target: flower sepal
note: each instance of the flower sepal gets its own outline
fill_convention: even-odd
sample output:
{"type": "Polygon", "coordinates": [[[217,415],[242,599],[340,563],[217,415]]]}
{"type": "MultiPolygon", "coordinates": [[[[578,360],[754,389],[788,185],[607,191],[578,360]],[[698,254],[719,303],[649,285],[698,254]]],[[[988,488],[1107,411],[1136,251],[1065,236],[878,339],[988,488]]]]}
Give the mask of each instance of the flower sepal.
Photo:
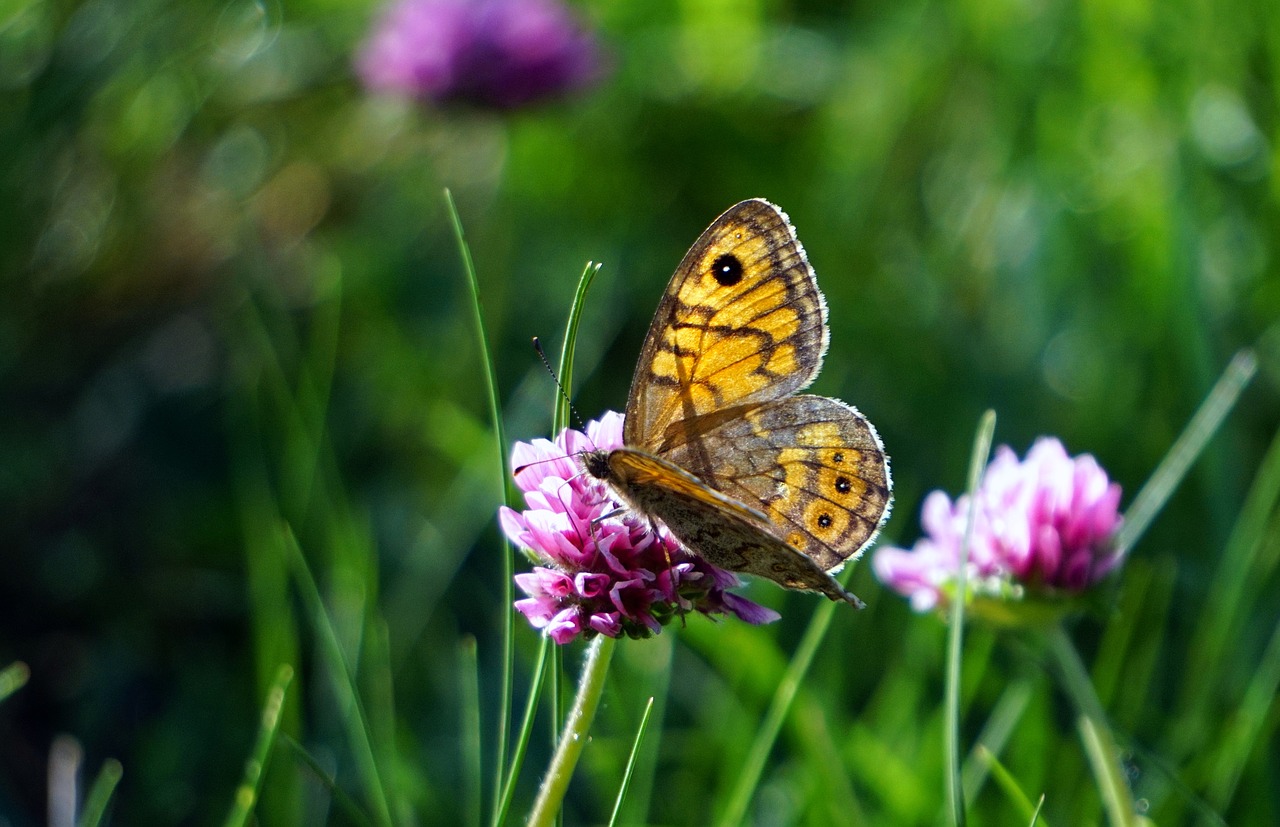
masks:
{"type": "MultiPolygon", "coordinates": [[[[970,593],[965,612],[967,621],[976,621],[992,628],[1050,628],[1066,617],[1084,610],[1088,602],[1077,595],[1056,590],[1029,596],[1017,584],[1009,584],[1003,595],[970,593]]],[[[956,590],[954,584],[942,588],[941,598],[937,607],[940,614],[948,617],[956,590]]]]}

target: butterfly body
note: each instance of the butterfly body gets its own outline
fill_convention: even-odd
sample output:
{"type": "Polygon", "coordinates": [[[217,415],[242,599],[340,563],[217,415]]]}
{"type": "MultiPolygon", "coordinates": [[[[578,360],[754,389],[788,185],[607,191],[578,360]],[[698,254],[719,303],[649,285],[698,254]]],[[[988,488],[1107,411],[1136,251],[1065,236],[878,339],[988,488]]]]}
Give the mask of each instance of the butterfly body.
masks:
{"type": "Polygon", "coordinates": [[[784,212],[762,200],[749,200],[728,209],[696,241],[671,279],[645,340],[627,403],[622,450],[588,452],[582,460],[586,472],[605,481],[635,511],[662,522],[687,548],[722,568],[768,578],[788,588],[822,592],[832,599],[862,605],[830,576],[871,541],[888,513],[892,491],[887,459],[874,427],[853,408],[837,400],[798,393],[817,375],[827,344],[826,306],[804,252],[784,212]]]}

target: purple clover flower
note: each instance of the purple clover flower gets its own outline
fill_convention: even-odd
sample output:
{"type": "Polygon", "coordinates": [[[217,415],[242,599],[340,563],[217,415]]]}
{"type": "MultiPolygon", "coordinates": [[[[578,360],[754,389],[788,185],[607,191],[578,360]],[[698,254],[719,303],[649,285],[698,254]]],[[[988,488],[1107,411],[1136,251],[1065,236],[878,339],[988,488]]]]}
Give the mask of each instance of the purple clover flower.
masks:
{"type": "MultiPolygon", "coordinates": [[[[1102,579],[1120,563],[1123,556],[1113,540],[1122,521],[1117,509],[1122,491],[1089,454],[1071,458],[1057,438],[1039,438],[1021,462],[1008,446],[998,448],[979,489],[966,576],[972,595],[1019,600],[1027,589],[1037,593],[1080,592],[1102,579]]],[[[873,558],[873,570],[882,582],[909,598],[914,609],[922,612],[945,603],[953,593],[970,500],[963,494],[953,503],[942,490],[929,493],[922,508],[922,524],[927,534],[910,549],[882,547],[873,558]]]]}
{"type": "Polygon", "coordinates": [[[706,614],[733,614],[754,625],[773,622],[779,614],[726,590],[741,585],[737,575],[715,567],[685,550],[662,526],[655,531],[647,520],[621,508],[604,483],[582,472],[574,458],[586,450],[622,447],[622,414],[610,412],[586,425],[586,433],[566,429],[554,442],[543,439],[514,444],[512,466],[523,469],[515,478],[525,497],[527,509],[519,512],[504,506],[499,511],[499,522],[506,535],[535,561],[535,568],[514,578],[528,597],[515,602],[515,608],[559,645],[596,635],[646,637],[656,633],[672,618],[694,611],[706,614]]]}
{"type": "Polygon", "coordinates": [[[396,0],[383,13],[355,59],[357,71],[367,88],[439,103],[461,101],[502,109],[515,108],[589,85],[603,73],[600,49],[594,37],[581,26],[569,8],[556,0],[396,0]]]}

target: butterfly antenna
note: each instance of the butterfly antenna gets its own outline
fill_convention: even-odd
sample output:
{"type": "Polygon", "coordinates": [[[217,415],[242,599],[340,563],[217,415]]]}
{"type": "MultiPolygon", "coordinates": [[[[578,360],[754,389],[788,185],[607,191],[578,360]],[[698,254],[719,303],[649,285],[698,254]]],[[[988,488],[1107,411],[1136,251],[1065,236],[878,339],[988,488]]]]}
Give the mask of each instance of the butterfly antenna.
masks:
{"type": "Polygon", "coordinates": [[[552,379],[569,409],[580,430],[585,433],[586,429],[583,420],[552,366],[541,344],[539,337],[535,336],[532,340],[533,346],[548,373],[552,379]]]}
{"type": "MultiPolygon", "coordinates": [[[[568,407],[580,430],[585,434],[586,430],[581,416],[569,397],[563,385],[551,364],[541,344],[539,337],[534,336],[532,340],[533,346],[541,361],[568,407]]],[[[559,461],[555,458],[539,460],[516,467],[512,472],[513,476],[517,476],[531,466],[544,462],[559,461]]]]}

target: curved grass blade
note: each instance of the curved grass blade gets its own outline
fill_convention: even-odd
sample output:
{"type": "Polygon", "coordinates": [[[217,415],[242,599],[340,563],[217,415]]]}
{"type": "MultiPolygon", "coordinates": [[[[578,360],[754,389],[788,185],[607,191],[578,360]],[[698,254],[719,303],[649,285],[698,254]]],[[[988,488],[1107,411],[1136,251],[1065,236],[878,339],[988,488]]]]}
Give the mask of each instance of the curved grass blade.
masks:
{"type": "MultiPolygon", "coordinates": [[[[559,379],[568,395],[571,388],[577,335],[586,295],[595,277],[603,266],[599,263],[587,262],[577,284],[564,335],[559,366],[559,379]]],[[[557,434],[570,423],[570,404],[565,395],[558,395],[554,411],[552,433],[557,434]]]]}
{"type": "MultiPolygon", "coordinates": [[[[511,478],[504,422],[498,391],[495,366],[489,349],[479,285],[474,263],[463,229],[461,219],[450,190],[445,188],[443,194],[454,232],[471,296],[472,313],[489,403],[489,411],[499,459],[502,501],[509,504],[511,500],[511,478]]],[[[502,533],[502,589],[500,603],[504,616],[501,639],[503,674],[500,686],[499,710],[494,765],[494,811],[498,809],[503,787],[502,778],[507,759],[506,753],[512,709],[514,654],[514,612],[509,608],[513,603],[514,564],[512,550],[506,536],[502,533]]]]}

